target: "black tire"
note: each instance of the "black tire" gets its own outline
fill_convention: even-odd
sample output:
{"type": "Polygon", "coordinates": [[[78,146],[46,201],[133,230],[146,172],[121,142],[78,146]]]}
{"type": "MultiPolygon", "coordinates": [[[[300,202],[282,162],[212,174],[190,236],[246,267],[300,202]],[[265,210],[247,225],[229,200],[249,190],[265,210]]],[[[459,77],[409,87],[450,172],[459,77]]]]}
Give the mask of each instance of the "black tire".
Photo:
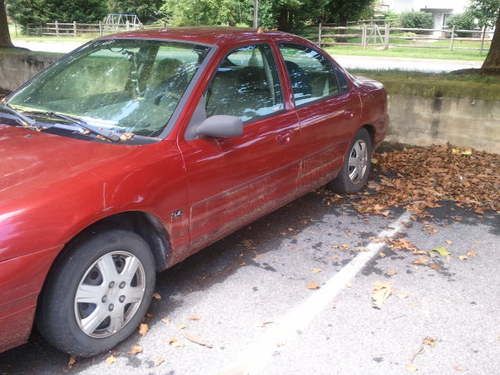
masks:
{"type": "Polygon", "coordinates": [[[367,183],[371,170],[371,159],[373,147],[370,135],[365,128],[361,128],[355,136],[346,154],[343,166],[337,177],[329,184],[329,187],[336,192],[341,193],[356,193],[363,189],[367,183]],[[350,171],[349,161],[350,157],[354,151],[353,150],[358,141],[362,142],[366,145],[367,151],[366,169],[362,177],[357,180],[352,180],[349,175],[350,171]]]}
{"type": "MultiPolygon", "coordinates": [[[[79,357],[89,357],[106,351],[112,348],[132,334],[140,323],[146,313],[151,301],[156,279],[155,262],[150,248],[143,238],[132,232],[121,230],[107,230],[93,235],[68,248],[56,262],[48,277],[39,301],[37,317],[37,325],[40,333],[48,342],[60,350],[79,357]],[[126,306],[134,306],[124,324],[117,332],[113,333],[114,329],[109,332],[107,337],[92,337],[88,335],[81,329],[77,320],[77,308],[75,304],[76,293],[84,277],[90,277],[91,267],[108,254],[116,265],[120,260],[116,254],[121,251],[133,255],[130,259],[136,258],[142,266],[137,272],[141,272],[141,291],[144,290],[142,299],[138,302],[126,306]]],[[[107,284],[103,275],[100,286],[107,284]]],[[[115,291],[115,296],[121,293],[124,289],[115,291]]],[[[127,307],[123,306],[123,311],[127,312],[127,307]]],[[[131,289],[133,283],[138,281],[130,281],[131,289]]],[[[133,280],[138,280],[136,273],[133,280]]],[[[110,294],[112,289],[107,289],[110,294]]],[[[122,262],[124,268],[126,263],[122,262]]]]}

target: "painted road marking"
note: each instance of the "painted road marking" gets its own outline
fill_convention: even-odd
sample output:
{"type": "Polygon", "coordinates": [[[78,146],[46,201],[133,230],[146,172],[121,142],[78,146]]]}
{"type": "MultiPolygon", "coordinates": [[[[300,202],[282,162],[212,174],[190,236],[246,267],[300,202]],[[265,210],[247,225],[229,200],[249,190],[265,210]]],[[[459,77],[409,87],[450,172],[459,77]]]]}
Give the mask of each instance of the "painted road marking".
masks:
{"type": "Polygon", "coordinates": [[[338,294],[347,286],[372,258],[376,256],[386,243],[380,239],[393,237],[404,228],[404,224],[409,221],[410,214],[405,212],[385,230],[378,234],[377,239],[368,244],[365,251],[360,253],[307,299],[290,311],[280,319],[273,320],[278,323],[259,339],[242,352],[233,364],[219,374],[224,375],[255,375],[260,374],[279,346],[284,345],[298,336],[298,332],[303,331],[318,314],[327,308],[338,294]]]}

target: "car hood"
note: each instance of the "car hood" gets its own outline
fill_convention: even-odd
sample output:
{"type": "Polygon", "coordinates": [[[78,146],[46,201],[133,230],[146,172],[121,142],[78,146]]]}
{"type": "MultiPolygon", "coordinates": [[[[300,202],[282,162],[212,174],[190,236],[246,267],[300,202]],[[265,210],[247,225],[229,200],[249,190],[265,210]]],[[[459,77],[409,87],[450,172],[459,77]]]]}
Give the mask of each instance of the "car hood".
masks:
{"type": "Polygon", "coordinates": [[[24,193],[28,189],[48,187],[58,180],[71,178],[82,173],[92,172],[96,165],[114,160],[134,151],[138,146],[129,146],[121,144],[108,144],[101,142],[89,141],[51,134],[0,124],[0,203],[4,198],[24,193]]]}

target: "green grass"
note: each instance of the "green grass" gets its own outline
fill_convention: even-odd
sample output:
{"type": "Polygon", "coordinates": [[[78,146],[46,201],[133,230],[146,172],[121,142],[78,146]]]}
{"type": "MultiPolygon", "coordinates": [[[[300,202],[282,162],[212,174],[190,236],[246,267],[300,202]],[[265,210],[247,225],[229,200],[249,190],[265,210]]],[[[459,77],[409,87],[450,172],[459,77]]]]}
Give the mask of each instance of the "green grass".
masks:
{"type": "Polygon", "coordinates": [[[403,95],[427,97],[448,97],[490,100],[500,101],[500,76],[483,75],[478,72],[454,73],[427,73],[392,70],[383,71],[365,70],[350,70],[355,75],[361,75],[376,79],[382,82],[386,88],[389,95],[403,95]]]}
{"type": "Polygon", "coordinates": [[[486,47],[482,55],[478,51],[462,50],[457,50],[451,51],[447,49],[426,48],[404,47],[392,47],[388,50],[384,50],[379,47],[375,48],[371,47],[364,49],[357,46],[352,46],[338,45],[340,46],[326,47],[325,50],[333,56],[338,55],[372,56],[410,58],[435,59],[463,60],[470,61],[484,61],[487,51],[486,47]]]}

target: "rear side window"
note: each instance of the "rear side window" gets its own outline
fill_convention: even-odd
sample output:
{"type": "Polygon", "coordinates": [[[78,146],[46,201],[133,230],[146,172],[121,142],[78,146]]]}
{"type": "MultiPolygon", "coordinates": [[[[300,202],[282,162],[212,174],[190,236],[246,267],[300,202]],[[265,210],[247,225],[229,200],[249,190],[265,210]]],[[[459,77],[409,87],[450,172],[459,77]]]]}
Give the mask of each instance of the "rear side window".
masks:
{"type": "Polygon", "coordinates": [[[283,57],[290,80],[296,106],[326,97],[339,95],[342,91],[331,63],[326,57],[317,51],[308,47],[291,44],[280,44],[280,50],[283,57]]]}
{"type": "Polygon", "coordinates": [[[271,49],[267,44],[259,44],[242,47],[232,51],[221,62],[206,94],[206,106],[207,116],[218,115],[231,115],[240,117],[242,121],[247,121],[274,113],[284,108],[280,84],[277,71],[271,49]]]}

